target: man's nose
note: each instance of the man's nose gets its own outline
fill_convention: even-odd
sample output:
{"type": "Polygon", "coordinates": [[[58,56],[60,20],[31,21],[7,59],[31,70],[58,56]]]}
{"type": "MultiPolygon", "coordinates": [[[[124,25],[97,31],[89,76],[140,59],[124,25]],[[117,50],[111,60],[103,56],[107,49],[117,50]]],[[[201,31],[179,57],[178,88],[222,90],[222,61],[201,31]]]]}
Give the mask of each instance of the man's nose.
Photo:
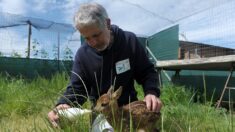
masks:
{"type": "Polygon", "coordinates": [[[91,45],[96,45],[97,44],[97,40],[93,38],[91,39],[87,42],[91,45]]]}

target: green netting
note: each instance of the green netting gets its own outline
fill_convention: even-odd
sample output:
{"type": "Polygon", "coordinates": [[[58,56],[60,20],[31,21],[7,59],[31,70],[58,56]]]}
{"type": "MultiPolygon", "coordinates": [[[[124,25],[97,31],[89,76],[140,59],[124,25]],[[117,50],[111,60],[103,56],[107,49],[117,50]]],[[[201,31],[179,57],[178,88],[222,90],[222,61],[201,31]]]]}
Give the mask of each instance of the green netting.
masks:
{"type": "Polygon", "coordinates": [[[0,28],[12,27],[16,26],[27,25],[32,25],[34,28],[39,29],[45,29],[58,32],[74,32],[75,30],[71,24],[66,24],[58,23],[50,21],[39,19],[37,18],[27,17],[19,15],[12,14],[3,12],[0,12],[1,19],[0,20],[0,28]]]}
{"type": "Polygon", "coordinates": [[[29,17],[2,12],[0,12],[0,52],[0,56],[11,57],[31,58],[44,59],[50,59],[67,60],[69,55],[70,60],[75,56],[73,55],[76,51],[80,44],[80,39],[76,33],[74,27],[70,24],[58,23],[41,19],[29,17]]]}
{"type": "Polygon", "coordinates": [[[34,78],[38,76],[49,77],[55,73],[64,71],[66,72],[70,72],[72,67],[72,61],[64,61],[50,60],[32,59],[20,58],[16,58],[0,57],[0,72],[3,74],[8,74],[12,76],[18,76],[20,75],[24,77],[30,78],[34,78]]]}

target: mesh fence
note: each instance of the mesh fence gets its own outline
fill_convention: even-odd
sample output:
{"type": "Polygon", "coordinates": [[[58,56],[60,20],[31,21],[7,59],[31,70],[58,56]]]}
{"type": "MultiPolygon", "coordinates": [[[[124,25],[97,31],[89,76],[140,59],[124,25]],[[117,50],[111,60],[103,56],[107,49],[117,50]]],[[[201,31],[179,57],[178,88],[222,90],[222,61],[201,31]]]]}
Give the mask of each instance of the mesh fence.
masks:
{"type": "Polygon", "coordinates": [[[36,59],[17,58],[1,57],[0,58],[0,70],[1,74],[4,74],[8,76],[22,76],[28,78],[34,78],[39,76],[46,77],[50,77],[54,74],[58,72],[67,72],[69,75],[72,65],[72,61],[60,61],[54,60],[36,59]]]}
{"type": "Polygon", "coordinates": [[[220,56],[233,55],[235,54],[235,24],[232,18],[235,18],[235,14],[233,13],[235,10],[235,1],[227,1],[229,2],[222,3],[206,9],[196,13],[183,18],[178,21],[176,21],[172,24],[168,26],[170,28],[165,28],[161,31],[147,38],[148,42],[148,46],[155,58],[155,60],[161,60],[184,59],[188,59],[203,58],[220,56]]]}
{"type": "Polygon", "coordinates": [[[0,51],[0,55],[10,57],[19,57],[24,58],[26,57],[30,58],[64,60],[68,60],[68,59],[72,60],[73,56],[80,44],[80,39],[79,35],[75,31],[72,25],[68,24],[57,23],[45,20],[30,17],[26,17],[2,12],[0,12],[0,46],[1,44],[0,51]]]}
{"type": "Polygon", "coordinates": [[[15,76],[20,75],[31,78],[39,76],[37,75],[48,77],[52,75],[57,72],[64,71],[68,72],[71,70],[73,57],[76,51],[80,45],[80,35],[76,32],[72,25],[67,24],[57,23],[45,20],[6,13],[0,12],[0,72],[6,74],[15,76]]]}
{"type": "Polygon", "coordinates": [[[202,58],[218,56],[229,55],[235,54],[235,38],[234,40],[235,32],[235,24],[232,18],[235,17],[234,10],[235,12],[235,1],[231,1],[221,4],[202,12],[184,19],[184,20],[180,21],[179,28],[180,47],[179,52],[179,59],[185,59],[202,58]]]}
{"type": "Polygon", "coordinates": [[[234,55],[235,53],[235,49],[222,47],[223,46],[215,46],[206,44],[191,42],[184,41],[180,41],[179,56],[178,56],[179,58],[177,59],[190,59],[201,58],[214,57],[219,56],[234,55]]]}

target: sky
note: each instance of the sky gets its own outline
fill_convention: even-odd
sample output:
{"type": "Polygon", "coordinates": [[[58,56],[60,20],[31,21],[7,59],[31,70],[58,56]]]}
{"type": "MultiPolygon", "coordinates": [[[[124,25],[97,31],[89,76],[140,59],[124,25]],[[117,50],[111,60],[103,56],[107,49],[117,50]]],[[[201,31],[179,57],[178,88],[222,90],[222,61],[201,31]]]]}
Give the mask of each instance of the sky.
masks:
{"type": "MultiPolygon", "coordinates": [[[[230,48],[235,48],[235,26],[234,20],[235,16],[233,12],[235,12],[235,4],[234,0],[208,0],[204,1],[198,0],[126,0],[93,0],[93,1],[101,4],[106,8],[112,23],[117,25],[122,28],[133,32],[140,36],[150,36],[173,25],[179,24],[180,31],[179,32],[179,39],[184,40],[205,43],[230,48]]],[[[73,16],[81,3],[89,2],[92,0],[0,0],[0,12],[5,12],[15,14],[52,21],[60,23],[64,23],[73,24],[73,16]]],[[[18,33],[14,31],[9,30],[6,32],[15,38],[19,37],[18,33]]],[[[69,43],[74,46],[74,51],[75,51],[79,42],[69,43]]],[[[20,40],[24,43],[28,40],[25,38],[20,40]]],[[[80,36],[77,32],[75,36],[80,36]]],[[[13,44],[10,48],[15,47],[13,44]]],[[[7,33],[3,32],[4,36],[7,33]]],[[[1,38],[1,31],[0,36],[1,38]]]]}

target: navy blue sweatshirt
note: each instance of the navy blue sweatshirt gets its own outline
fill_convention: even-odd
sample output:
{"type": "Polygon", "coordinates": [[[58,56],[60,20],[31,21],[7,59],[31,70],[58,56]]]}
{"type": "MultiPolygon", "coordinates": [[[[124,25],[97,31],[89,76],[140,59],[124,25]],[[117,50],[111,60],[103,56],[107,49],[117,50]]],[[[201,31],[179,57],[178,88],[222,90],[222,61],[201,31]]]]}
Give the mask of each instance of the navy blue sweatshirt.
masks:
{"type": "Polygon", "coordinates": [[[137,39],[137,37],[133,33],[125,31],[114,25],[112,25],[111,29],[114,40],[112,44],[103,51],[100,52],[95,49],[91,47],[85,42],[79,49],[76,54],[72,70],[71,81],[66,90],[63,97],[62,96],[58,102],[58,104],[82,105],[86,101],[87,97],[95,101],[101,95],[107,92],[111,85],[114,84],[116,90],[119,86],[123,86],[123,91],[121,96],[118,101],[119,105],[123,105],[133,101],[137,100],[137,94],[134,87],[134,80],[135,80],[144,87],[143,88],[145,95],[150,93],[156,95],[158,98],[160,95],[160,91],[158,87],[158,81],[157,74],[154,68],[154,66],[149,60],[143,47],[137,39]]]}

